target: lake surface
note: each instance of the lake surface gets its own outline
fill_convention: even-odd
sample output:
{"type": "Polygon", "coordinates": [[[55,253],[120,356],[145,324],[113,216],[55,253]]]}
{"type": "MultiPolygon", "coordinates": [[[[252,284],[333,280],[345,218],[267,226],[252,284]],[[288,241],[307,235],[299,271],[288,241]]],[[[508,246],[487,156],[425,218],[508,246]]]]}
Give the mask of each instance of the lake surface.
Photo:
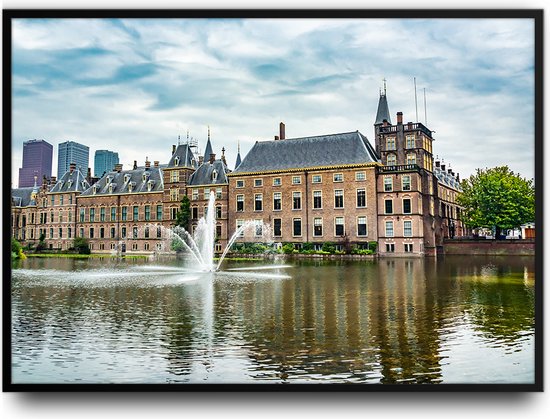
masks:
{"type": "Polygon", "coordinates": [[[183,270],[180,260],[54,259],[30,258],[15,265],[12,274],[12,383],[378,383],[534,383],[534,257],[447,257],[443,259],[382,259],[375,261],[297,261],[225,262],[220,273],[195,273],[183,270]]]}

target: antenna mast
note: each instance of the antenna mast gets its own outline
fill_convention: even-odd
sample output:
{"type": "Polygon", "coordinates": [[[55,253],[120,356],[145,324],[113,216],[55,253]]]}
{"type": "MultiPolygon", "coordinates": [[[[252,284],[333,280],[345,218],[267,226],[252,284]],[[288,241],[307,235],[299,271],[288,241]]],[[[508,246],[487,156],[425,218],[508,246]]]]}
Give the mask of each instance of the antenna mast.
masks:
{"type": "Polygon", "coordinates": [[[426,98],[426,90],[424,87],[423,91],[424,89],[424,102],[425,118],[425,125],[427,128],[427,115],[426,98]]]}
{"type": "Polygon", "coordinates": [[[414,77],[414,84],[415,100],[416,118],[416,122],[418,122],[418,114],[417,97],[416,79],[416,77],[414,77]]]}

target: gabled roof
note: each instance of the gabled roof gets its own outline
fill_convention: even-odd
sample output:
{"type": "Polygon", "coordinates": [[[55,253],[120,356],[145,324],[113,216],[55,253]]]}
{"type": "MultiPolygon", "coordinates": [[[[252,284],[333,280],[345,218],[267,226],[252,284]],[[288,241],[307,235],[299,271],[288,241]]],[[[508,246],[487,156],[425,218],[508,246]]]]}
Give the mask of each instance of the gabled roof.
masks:
{"type": "Polygon", "coordinates": [[[190,147],[187,143],[178,145],[167,166],[167,168],[182,167],[195,168],[195,159],[190,147]],[[176,161],[179,163],[176,165],[176,161]]]}
{"type": "Polygon", "coordinates": [[[133,193],[137,194],[145,192],[162,192],[164,189],[162,167],[153,167],[151,168],[139,167],[131,170],[124,170],[119,172],[115,171],[108,172],[96,183],[91,187],[85,190],[81,195],[82,196],[107,195],[133,193]],[[96,191],[94,195],[94,187],[96,191]],[[149,191],[149,184],[151,186],[149,191]]]}
{"type": "Polygon", "coordinates": [[[372,163],[378,163],[379,159],[374,149],[370,144],[367,138],[358,131],[353,132],[318,136],[291,139],[257,142],[239,165],[232,173],[245,173],[319,167],[372,163]]]}
{"type": "Polygon", "coordinates": [[[15,207],[26,207],[30,205],[34,205],[35,203],[31,198],[33,191],[34,187],[24,187],[20,188],[12,189],[11,193],[12,197],[12,202],[15,207]]]}
{"type": "Polygon", "coordinates": [[[49,192],[51,193],[74,192],[82,192],[90,187],[88,182],[82,172],[78,168],[71,171],[67,171],[56,183],[53,187],[49,192]]]}
{"type": "Polygon", "coordinates": [[[229,171],[227,167],[221,159],[217,159],[211,164],[207,161],[199,166],[199,168],[189,177],[188,185],[194,186],[199,185],[222,184],[227,184],[228,182],[226,175],[229,171]],[[213,177],[214,171],[215,171],[217,176],[213,177]]]}
{"type": "Polygon", "coordinates": [[[380,95],[377,113],[375,123],[375,125],[383,123],[384,119],[391,125],[391,121],[389,109],[387,100],[386,95],[385,93],[380,93],[380,95]]]}

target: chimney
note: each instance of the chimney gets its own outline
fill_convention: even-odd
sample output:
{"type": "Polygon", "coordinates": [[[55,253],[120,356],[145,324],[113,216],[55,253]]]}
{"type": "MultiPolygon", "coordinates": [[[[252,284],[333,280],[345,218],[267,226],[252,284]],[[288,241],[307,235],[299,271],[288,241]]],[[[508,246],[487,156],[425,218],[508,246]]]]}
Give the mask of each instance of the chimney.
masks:
{"type": "Polygon", "coordinates": [[[285,124],[282,122],[280,122],[280,132],[279,136],[281,140],[284,140],[285,138],[285,124]]]}
{"type": "Polygon", "coordinates": [[[50,180],[50,184],[53,185],[56,183],[56,176],[51,176],[50,180]]]}
{"type": "Polygon", "coordinates": [[[436,160],[435,164],[437,169],[438,168],[440,167],[440,161],[438,160],[436,160]]]}
{"type": "Polygon", "coordinates": [[[209,163],[212,164],[213,164],[215,160],[215,155],[216,157],[215,153],[211,153],[209,159],[209,163]]]}
{"type": "Polygon", "coordinates": [[[176,149],[176,145],[172,145],[172,155],[175,153],[176,149]]]}
{"type": "Polygon", "coordinates": [[[120,163],[116,163],[118,164],[115,164],[114,170],[119,173],[123,170],[122,169],[123,165],[120,163]]]}
{"type": "Polygon", "coordinates": [[[445,167],[447,167],[443,164],[441,164],[441,169],[444,173],[445,171],[445,167]]]}
{"type": "Polygon", "coordinates": [[[148,159],[148,157],[146,157],[145,164],[145,166],[146,170],[150,169],[151,163],[148,159]]]}
{"type": "Polygon", "coordinates": [[[136,170],[137,168],[137,161],[135,160],[134,159],[133,170],[136,170]]]}
{"type": "Polygon", "coordinates": [[[281,138],[277,135],[275,135],[274,138],[275,141],[279,140],[281,138]]]}
{"type": "Polygon", "coordinates": [[[454,177],[455,176],[455,172],[453,171],[451,171],[451,175],[454,177]]]}
{"type": "Polygon", "coordinates": [[[412,129],[412,125],[413,123],[409,121],[407,124],[407,129],[411,130],[412,129]]]}
{"type": "Polygon", "coordinates": [[[383,125],[384,127],[388,126],[388,122],[387,119],[384,119],[383,121],[383,125]]]}
{"type": "Polygon", "coordinates": [[[403,113],[401,112],[397,112],[397,124],[402,124],[403,122],[403,113]]]}
{"type": "Polygon", "coordinates": [[[154,167],[157,168],[159,167],[159,161],[154,161],[154,167]]]}
{"type": "Polygon", "coordinates": [[[73,173],[75,171],[76,167],[76,163],[70,163],[70,165],[69,169],[70,173],[73,173]]]}
{"type": "Polygon", "coordinates": [[[87,179],[90,179],[92,176],[91,172],[91,168],[89,166],[87,169],[87,179]]]}
{"type": "Polygon", "coordinates": [[[459,173],[456,173],[456,178],[457,182],[461,182],[460,181],[459,173]]]}

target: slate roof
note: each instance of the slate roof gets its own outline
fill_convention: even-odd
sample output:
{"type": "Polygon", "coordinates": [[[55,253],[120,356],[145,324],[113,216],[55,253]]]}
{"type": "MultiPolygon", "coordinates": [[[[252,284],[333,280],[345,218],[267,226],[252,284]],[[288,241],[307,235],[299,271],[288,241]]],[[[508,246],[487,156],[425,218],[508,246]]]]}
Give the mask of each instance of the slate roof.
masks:
{"type": "Polygon", "coordinates": [[[209,137],[207,143],[205,150],[204,157],[204,161],[206,161],[210,159],[210,155],[213,153],[211,144],[210,139],[209,137]]]}
{"type": "Polygon", "coordinates": [[[36,204],[31,200],[31,196],[33,192],[34,187],[24,187],[20,188],[12,189],[11,193],[12,195],[12,202],[15,207],[25,207],[36,204]]]}
{"type": "Polygon", "coordinates": [[[458,191],[462,191],[462,189],[459,182],[452,175],[445,171],[441,170],[441,168],[435,167],[434,168],[434,173],[437,178],[439,182],[446,186],[456,190],[458,191]]]}
{"type": "Polygon", "coordinates": [[[242,160],[241,159],[240,151],[239,151],[236,158],[235,168],[239,167],[239,164],[240,166],[242,160]]]}
{"type": "Polygon", "coordinates": [[[137,194],[145,192],[162,192],[164,189],[162,167],[152,167],[148,169],[144,167],[139,167],[131,170],[122,170],[121,172],[111,171],[107,173],[96,183],[91,187],[84,191],[81,196],[107,195],[133,193],[137,194]],[[148,186],[151,180],[151,190],[148,186]],[[109,185],[112,185],[112,191],[110,191],[109,185]],[[130,186],[133,187],[130,193],[130,186]],[[94,188],[97,189],[94,195],[94,188]]]}
{"type": "Polygon", "coordinates": [[[79,169],[76,169],[71,172],[70,170],[65,173],[56,183],[53,187],[49,192],[51,193],[74,192],[82,192],[90,187],[88,182],[85,177],[79,169]]]}
{"type": "Polygon", "coordinates": [[[195,160],[192,150],[188,144],[182,144],[178,145],[167,166],[168,168],[179,167],[189,167],[194,168],[196,167],[195,160]],[[176,156],[179,160],[177,167],[175,161],[176,163],[176,156]]]}
{"type": "Polygon", "coordinates": [[[313,167],[323,167],[355,164],[374,163],[379,162],[378,156],[366,137],[359,132],[354,132],[281,140],[257,142],[245,157],[241,163],[232,173],[243,173],[286,170],[313,167]]]}
{"type": "Polygon", "coordinates": [[[229,171],[227,167],[221,159],[217,159],[212,164],[208,161],[200,165],[198,169],[191,175],[189,179],[188,184],[192,186],[200,185],[223,184],[227,184],[228,182],[226,175],[229,171]],[[216,172],[216,176],[213,180],[213,175],[214,169],[216,172]]]}
{"type": "Polygon", "coordinates": [[[375,124],[382,124],[384,119],[386,119],[390,125],[391,121],[389,109],[386,95],[382,93],[380,95],[377,113],[376,117],[375,124]]]}

